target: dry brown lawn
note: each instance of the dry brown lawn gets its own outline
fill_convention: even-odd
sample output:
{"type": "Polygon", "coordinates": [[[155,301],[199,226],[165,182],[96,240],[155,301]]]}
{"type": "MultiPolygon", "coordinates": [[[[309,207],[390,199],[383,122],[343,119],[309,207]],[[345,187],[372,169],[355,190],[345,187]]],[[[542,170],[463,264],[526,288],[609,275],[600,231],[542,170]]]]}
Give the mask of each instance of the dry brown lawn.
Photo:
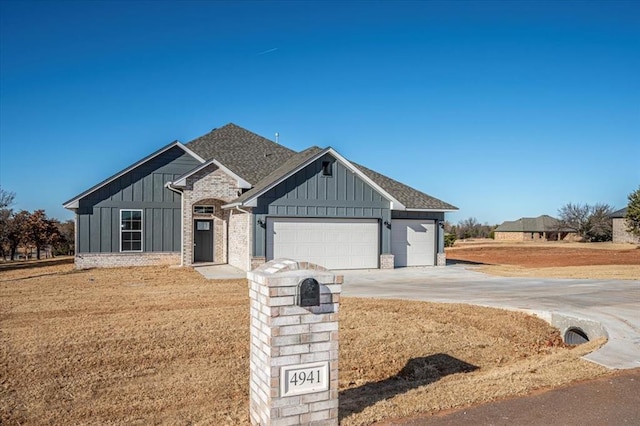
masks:
{"type": "MultiPolygon", "coordinates": [[[[208,281],[192,270],[157,267],[73,271],[71,264],[0,272],[0,424],[193,424],[248,424],[248,358],[249,342],[247,281],[208,281]]],[[[344,425],[369,424],[378,420],[466,406],[607,374],[608,370],[579,358],[604,342],[593,342],[573,349],[563,346],[558,332],[544,322],[525,314],[463,305],[343,298],[341,308],[340,349],[340,418],[344,425]]]]}
{"type": "Polygon", "coordinates": [[[536,243],[505,243],[488,240],[457,242],[455,247],[447,249],[447,259],[473,263],[480,265],[478,269],[482,272],[495,275],[508,276],[541,277],[587,279],[615,279],[640,280],[640,248],[630,244],[596,243],[572,243],[558,242],[536,243]]]}

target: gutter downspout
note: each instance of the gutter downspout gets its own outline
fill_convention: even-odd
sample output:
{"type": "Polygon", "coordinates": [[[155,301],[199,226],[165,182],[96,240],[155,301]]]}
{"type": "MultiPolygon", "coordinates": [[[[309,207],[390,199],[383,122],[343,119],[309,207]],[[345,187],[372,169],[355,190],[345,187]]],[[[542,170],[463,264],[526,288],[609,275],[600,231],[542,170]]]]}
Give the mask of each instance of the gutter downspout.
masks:
{"type": "Polygon", "coordinates": [[[184,208],[184,195],[182,191],[172,186],[170,181],[165,184],[166,188],[176,193],[180,194],[181,198],[181,223],[180,228],[181,226],[180,233],[181,240],[180,257],[180,267],[184,267],[184,208]]]}

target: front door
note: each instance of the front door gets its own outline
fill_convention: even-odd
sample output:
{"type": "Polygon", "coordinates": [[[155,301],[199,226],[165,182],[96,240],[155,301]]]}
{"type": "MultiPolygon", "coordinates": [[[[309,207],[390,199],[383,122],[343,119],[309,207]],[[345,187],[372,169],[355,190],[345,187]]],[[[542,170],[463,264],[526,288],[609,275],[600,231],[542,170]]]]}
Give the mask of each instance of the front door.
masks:
{"type": "Polygon", "coordinates": [[[200,219],[194,221],[194,263],[205,262],[213,262],[214,257],[213,248],[213,220],[198,220],[200,219]]]}

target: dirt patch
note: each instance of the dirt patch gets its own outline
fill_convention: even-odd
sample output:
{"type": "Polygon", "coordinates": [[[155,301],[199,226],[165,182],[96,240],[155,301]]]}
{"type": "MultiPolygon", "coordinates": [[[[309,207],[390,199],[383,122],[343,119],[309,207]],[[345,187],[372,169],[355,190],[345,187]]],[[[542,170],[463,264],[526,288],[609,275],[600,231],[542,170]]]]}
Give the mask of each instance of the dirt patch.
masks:
{"type": "Polygon", "coordinates": [[[483,241],[465,243],[453,248],[448,248],[446,252],[448,261],[480,265],[479,270],[485,273],[502,276],[543,277],[585,279],[626,279],[633,280],[640,279],[640,249],[628,244],[594,243],[492,243],[483,241]]]}
{"type": "MultiPolygon", "coordinates": [[[[244,280],[208,281],[192,270],[157,267],[74,271],[69,264],[0,272],[0,424],[58,424],[155,423],[248,424],[249,327],[247,286],[244,280]]],[[[341,306],[340,351],[340,415],[342,424],[367,424],[377,420],[462,407],[609,373],[606,369],[578,358],[604,342],[594,342],[571,349],[562,345],[559,334],[545,322],[525,314],[464,305],[344,298],[341,306]]]]}

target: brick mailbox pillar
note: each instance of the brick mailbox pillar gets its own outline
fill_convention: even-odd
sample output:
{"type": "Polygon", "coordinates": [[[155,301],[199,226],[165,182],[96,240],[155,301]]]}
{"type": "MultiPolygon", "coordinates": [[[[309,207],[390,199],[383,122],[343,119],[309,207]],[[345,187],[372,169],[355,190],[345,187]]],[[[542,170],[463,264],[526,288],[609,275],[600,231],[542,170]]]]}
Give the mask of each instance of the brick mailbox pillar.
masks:
{"type": "Polygon", "coordinates": [[[334,274],[317,265],[285,259],[275,259],[247,273],[250,291],[251,342],[250,349],[250,416],[252,424],[265,426],[314,424],[321,425],[338,425],[338,319],[339,301],[343,277],[334,274]]]}

